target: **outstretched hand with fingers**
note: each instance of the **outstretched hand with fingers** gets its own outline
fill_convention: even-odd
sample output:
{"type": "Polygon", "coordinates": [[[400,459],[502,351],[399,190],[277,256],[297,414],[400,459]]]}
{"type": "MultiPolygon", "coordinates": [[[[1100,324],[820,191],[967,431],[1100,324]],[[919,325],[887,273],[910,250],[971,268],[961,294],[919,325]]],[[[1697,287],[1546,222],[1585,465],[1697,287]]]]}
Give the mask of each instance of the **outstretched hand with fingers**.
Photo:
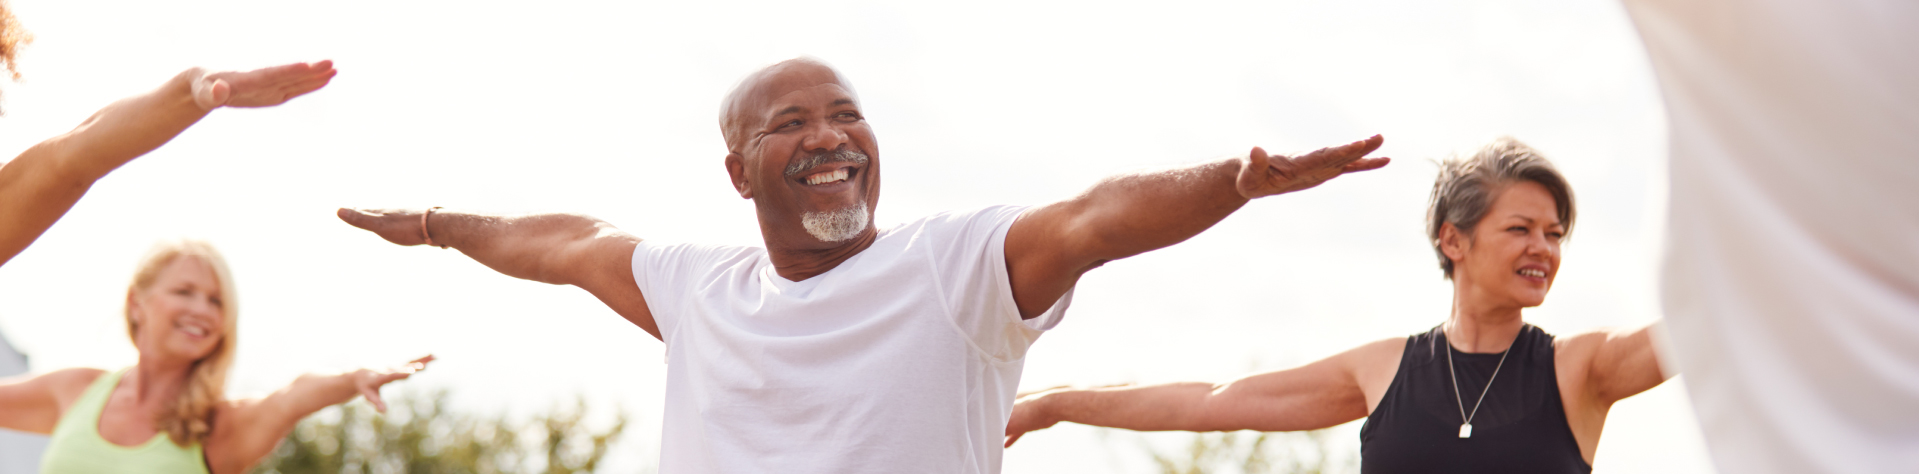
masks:
{"type": "Polygon", "coordinates": [[[404,246],[413,246],[427,243],[422,217],[425,210],[403,209],[368,209],[340,208],[336,214],[343,221],[356,227],[373,232],[389,242],[404,246]]]}
{"type": "Polygon", "coordinates": [[[405,379],[418,372],[424,370],[427,364],[435,359],[431,354],[421,358],[416,359],[401,367],[382,370],[361,369],[354,372],[353,379],[355,388],[379,413],[385,413],[387,408],[379,392],[380,388],[384,385],[395,381],[405,379]]]}
{"type": "Polygon", "coordinates": [[[325,86],[337,73],[330,59],[312,63],[296,63],[247,71],[227,71],[211,72],[196,70],[199,74],[191,82],[192,95],[196,103],[203,108],[209,110],[220,107],[263,107],[279,105],[287,101],[325,86]]]}
{"type": "Polygon", "coordinates": [[[1060,420],[1050,417],[1040,406],[1040,398],[1048,393],[1071,388],[1066,386],[1059,386],[1034,392],[1019,394],[1006,426],[1005,434],[1004,447],[1009,448],[1026,433],[1033,431],[1049,428],[1057,424],[1060,420]]]}
{"type": "Polygon", "coordinates": [[[1389,158],[1364,158],[1383,144],[1383,136],[1376,135],[1366,139],[1340,146],[1323,148],[1294,157],[1268,155],[1263,149],[1256,147],[1251,150],[1243,164],[1236,182],[1237,191],[1244,197],[1250,199],[1308,189],[1347,173],[1378,169],[1389,163],[1389,158]]]}

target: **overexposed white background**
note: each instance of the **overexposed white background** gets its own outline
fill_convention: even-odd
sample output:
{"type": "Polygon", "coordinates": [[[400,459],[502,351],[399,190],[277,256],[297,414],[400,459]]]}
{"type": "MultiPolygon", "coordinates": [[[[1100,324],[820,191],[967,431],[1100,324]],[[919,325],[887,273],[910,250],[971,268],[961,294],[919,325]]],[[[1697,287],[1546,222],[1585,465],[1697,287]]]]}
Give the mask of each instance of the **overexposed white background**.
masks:
{"type": "MultiPolygon", "coordinates": [[[[1576,191],[1581,214],[1553,294],[1528,320],[1559,334],[1657,319],[1656,274],[1664,199],[1665,120],[1645,55],[1622,9],[1612,1],[1405,0],[1139,3],[951,2],[511,2],[365,1],[327,2],[12,0],[18,16],[38,38],[20,57],[24,81],[1,85],[0,154],[11,154],[69,129],[112,100],[150,89],[189,66],[246,68],[332,58],[341,72],[329,87],[275,109],[217,111],[172,143],[106,177],[58,226],[0,271],[0,333],[32,356],[34,369],[126,366],[135,359],[118,315],[135,259],[156,239],[183,235],[210,239],[226,253],[236,275],[242,315],[234,393],[264,393],[304,372],[398,363],[430,351],[442,360],[398,390],[449,388],[462,409],[528,413],[585,395],[602,414],[623,406],[637,421],[608,462],[615,473],[649,469],[656,455],[665,366],[662,345],[579,290],[502,277],[450,250],[395,247],[333,218],[336,206],[443,206],[496,211],[572,211],[595,215],[648,239],[759,244],[751,207],[727,187],[716,120],[719,99],[740,77],[764,64],[806,53],[835,64],[854,82],[879,139],[885,187],[877,217],[882,226],[953,208],[1061,200],[1111,173],[1215,158],[1249,149],[1303,150],[1383,133],[1393,165],[1302,193],[1257,201],[1208,232],[1178,246],[1108,265],[1083,279],[1072,312],[1030,352],[1023,387],[1216,379],[1298,365],[1367,341],[1426,330],[1444,319],[1451,295],[1420,230],[1435,159],[1508,134],[1534,145],[1560,165],[1576,191]]],[[[1710,472],[1681,384],[1674,381],[1615,406],[1595,463],[1598,472],[1710,472]]],[[[1005,472],[1148,472],[1152,467],[1141,442],[1173,449],[1190,435],[1112,433],[1064,425],[1028,436],[1006,454],[1005,472]]],[[[1341,436],[1356,449],[1357,422],[1341,436]]]]}

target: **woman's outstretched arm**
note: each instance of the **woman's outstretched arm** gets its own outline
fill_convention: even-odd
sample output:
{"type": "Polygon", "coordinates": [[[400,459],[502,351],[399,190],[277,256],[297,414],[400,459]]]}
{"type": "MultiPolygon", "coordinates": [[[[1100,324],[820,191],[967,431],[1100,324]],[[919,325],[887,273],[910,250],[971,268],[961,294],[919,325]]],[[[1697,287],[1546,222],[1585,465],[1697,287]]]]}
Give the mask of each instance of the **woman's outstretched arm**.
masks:
{"type": "Polygon", "coordinates": [[[1661,323],[1655,322],[1643,326],[1632,328],[1597,330],[1568,337],[1563,349],[1555,349],[1565,352],[1567,357],[1583,357],[1584,363],[1572,369],[1585,372],[1576,378],[1583,390],[1577,390],[1587,404],[1603,413],[1614,403],[1653,388],[1673,376],[1660,366],[1657,347],[1652,334],[1661,323]]]}
{"type": "Polygon", "coordinates": [[[181,73],[153,91],[123,99],[105,107],[71,131],[34,145],[10,162],[0,163],[0,266],[22,251],[64,215],[97,180],[128,162],[163,145],[218,107],[263,107],[277,105],[326,85],[336,73],[329,60],[315,63],[298,63],[249,71],[211,72],[196,68],[181,73]]]}
{"type": "Polygon", "coordinates": [[[48,373],[0,378],[0,428],[40,434],[50,434],[56,426],[66,407],[79,397],[89,384],[93,383],[105,371],[88,368],[74,368],[54,371],[48,373]]]}
{"type": "Polygon", "coordinates": [[[274,449],[292,430],[300,420],[326,407],[346,402],[363,395],[380,413],[385,413],[386,406],[378,391],[385,384],[404,379],[426,367],[435,358],[430,355],[393,369],[362,369],[335,375],[302,375],[289,385],[263,398],[234,401],[216,414],[215,427],[205,445],[205,456],[214,474],[244,474],[274,449]]]}
{"type": "Polygon", "coordinates": [[[1253,375],[1223,384],[1189,382],[1142,386],[1123,386],[1092,389],[1056,389],[1025,396],[1015,406],[1006,430],[1008,447],[1026,432],[1047,428],[1062,421],[1141,431],[1230,431],[1234,430],[1293,431],[1330,427],[1366,416],[1373,402],[1385,388],[1380,380],[1390,383],[1392,372],[1404,347],[1404,337],[1370,343],[1297,368],[1253,375]]]}

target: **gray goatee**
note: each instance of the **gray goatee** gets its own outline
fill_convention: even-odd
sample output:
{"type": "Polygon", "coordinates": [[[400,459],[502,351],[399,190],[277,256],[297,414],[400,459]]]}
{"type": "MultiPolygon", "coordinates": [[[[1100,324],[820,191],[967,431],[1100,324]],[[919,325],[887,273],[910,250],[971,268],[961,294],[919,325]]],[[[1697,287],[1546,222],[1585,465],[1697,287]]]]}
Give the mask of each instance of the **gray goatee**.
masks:
{"type": "MultiPolygon", "coordinates": [[[[802,225],[808,233],[823,242],[841,242],[854,238],[867,228],[871,217],[867,209],[868,203],[863,197],[856,205],[839,210],[820,212],[809,212],[802,214],[802,225]]],[[[865,165],[869,160],[868,156],[856,150],[844,149],[818,153],[791,162],[784,171],[787,178],[797,178],[799,174],[825,164],[843,162],[858,165],[865,165]]]]}
{"type": "Polygon", "coordinates": [[[807,212],[802,215],[802,225],[808,233],[823,242],[840,242],[850,240],[857,236],[868,227],[870,219],[867,202],[862,198],[859,203],[851,207],[832,211],[820,212],[807,212]]]}

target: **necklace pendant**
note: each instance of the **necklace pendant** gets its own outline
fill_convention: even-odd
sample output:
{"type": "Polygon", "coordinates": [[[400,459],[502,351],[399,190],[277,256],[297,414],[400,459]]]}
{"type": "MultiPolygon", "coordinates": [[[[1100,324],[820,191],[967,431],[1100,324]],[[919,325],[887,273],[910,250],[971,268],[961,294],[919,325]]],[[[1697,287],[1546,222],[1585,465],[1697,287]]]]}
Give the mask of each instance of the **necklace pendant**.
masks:
{"type": "Polygon", "coordinates": [[[1465,423],[1460,426],[1458,437],[1462,439],[1470,438],[1472,431],[1472,425],[1469,423],[1465,423]]]}

